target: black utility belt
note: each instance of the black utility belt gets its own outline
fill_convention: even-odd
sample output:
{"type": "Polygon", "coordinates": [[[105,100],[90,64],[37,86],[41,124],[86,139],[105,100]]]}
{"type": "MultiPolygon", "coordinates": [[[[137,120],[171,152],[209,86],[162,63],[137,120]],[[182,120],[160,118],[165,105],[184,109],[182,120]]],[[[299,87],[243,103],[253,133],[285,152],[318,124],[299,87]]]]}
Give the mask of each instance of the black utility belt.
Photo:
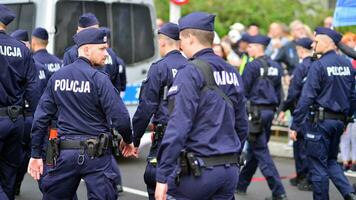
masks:
{"type": "Polygon", "coordinates": [[[156,134],[157,133],[163,134],[164,133],[166,129],[166,125],[164,124],[155,124],[153,130],[156,134]]]}
{"type": "Polygon", "coordinates": [[[23,116],[24,112],[24,111],[22,106],[12,105],[14,106],[1,107],[0,110],[0,116],[8,116],[12,121],[16,121],[19,116],[23,116]]]}
{"type": "Polygon", "coordinates": [[[254,107],[258,109],[259,110],[268,110],[275,111],[276,110],[276,106],[266,105],[251,105],[251,107],[254,107]]]}
{"type": "Polygon", "coordinates": [[[328,120],[339,120],[344,122],[344,123],[348,122],[349,118],[345,115],[346,114],[334,112],[328,111],[321,107],[318,108],[320,109],[312,109],[310,113],[310,120],[315,123],[319,121],[328,120]]]}
{"type": "Polygon", "coordinates": [[[211,167],[223,165],[234,164],[239,164],[239,155],[237,154],[222,154],[224,155],[219,155],[208,157],[197,157],[199,158],[197,159],[202,161],[200,163],[201,167],[211,167]]]}

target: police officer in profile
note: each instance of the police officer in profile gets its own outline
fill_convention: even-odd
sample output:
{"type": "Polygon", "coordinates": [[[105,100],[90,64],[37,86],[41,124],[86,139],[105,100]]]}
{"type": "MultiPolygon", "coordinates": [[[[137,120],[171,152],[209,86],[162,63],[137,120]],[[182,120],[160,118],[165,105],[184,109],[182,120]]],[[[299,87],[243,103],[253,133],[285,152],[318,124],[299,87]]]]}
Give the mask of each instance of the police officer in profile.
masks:
{"type": "MultiPolygon", "coordinates": [[[[19,195],[22,182],[23,178],[26,173],[29,160],[31,155],[30,140],[30,136],[33,119],[34,110],[36,106],[32,106],[32,110],[28,108],[30,107],[26,101],[24,110],[25,120],[24,129],[22,141],[23,152],[22,157],[22,161],[20,166],[17,172],[15,186],[15,195],[19,195]]],[[[37,90],[41,96],[47,84],[49,75],[47,68],[43,65],[35,61],[36,70],[37,76],[37,90]]],[[[22,42],[26,45],[29,50],[30,48],[30,44],[27,30],[19,29],[10,34],[12,37],[22,42]]]]}
{"type": "MultiPolygon", "coordinates": [[[[281,111],[278,118],[281,122],[284,119],[286,110],[290,110],[292,114],[296,106],[301,95],[302,90],[307,77],[308,72],[313,61],[312,55],[313,55],[312,45],[313,41],[308,37],[304,37],[296,40],[295,42],[298,55],[300,60],[301,60],[300,64],[296,66],[291,77],[291,81],[289,86],[287,99],[281,104],[281,111]]],[[[296,172],[297,176],[291,179],[290,180],[291,185],[296,186],[301,190],[312,190],[311,185],[309,181],[308,170],[308,165],[305,152],[305,144],[304,137],[305,129],[301,128],[298,131],[298,137],[291,135],[291,138],[294,140],[293,145],[293,152],[295,163],[296,172]]]]}
{"type": "Polygon", "coordinates": [[[21,42],[5,33],[7,26],[15,19],[15,13],[5,6],[0,3],[0,66],[1,70],[0,83],[0,156],[0,199],[5,200],[14,199],[14,186],[16,177],[17,169],[20,165],[22,160],[22,136],[24,129],[24,109],[25,99],[28,103],[32,110],[37,104],[39,97],[36,80],[36,69],[29,49],[21,42]]]}
{"type": "Polygon", "coordinates": [[[167,96],[168,88],[172,86],[173,79],[179,70],[185,66],[188,62],[185,57],[183,57],[179,50],[179,29],[178,25],[171,23],[166,23],[158,30],[158,41],[160,53],[162,59],[152,64],[148,72],[147,78],[142,84],[141,89],[140,102],[136,111],[133,117],[134,143],[135,148],[138,148],[140,144],[140,140],[145,132],[153,114],[152,122],[154,127],[153,140],[149,155],[147,160],[147,164],[144,176],[144,179],[147,186],[147,190],[149,195],[149,199],[155,200],[154,196],[156,181],[155,176],[156,178],[157,152],[161,143],[167,124],[169,115],[168,112],[168,105],[167,96]]]}
{"type": "Polygon", "coordinates": [[[48,40],[49,36],[47,30],[43,28],[39,27],[32,32],[31,43],[31,47],[35,61],[41,64],[46,66],[49,75],[48,79],[57,71],[63,66],[62,62],[59,58],[54,55],[50,54],[46,49],[46,48],[48,44],[48,40]]]}
{"type": "Polygon", "coordinates": [[[52,76],[40,101],[35,113],[32,131],[32,144],[31,159],[29,164],[28,171],[34,179],[38,180],[42,176],[43,199],[72,199],[82,178],[86,183],[88,194],[88,199],[117,199],[117,191],[116,187],[118,180],[117,166],[113,158],[112,153],[118,145],[113,143],[112,135],[110,131],[111,125],[116,128],[123,138],[122,142],[123,156],[129,156],[133,154],[132,135],[129,114],[120,97],[119,93],[112,85],[107,75],[95,69],[103,65],[107,55],[106,32],[96,28],[91,28],[80,32],[73,37],[78,47],[79,57],[74,63],[62,68],[52,76]],[[41,152],[48,127],[51,118],[56,114],[58,109],[58,139],[50,143],[53,151],[53,164],[43,164],[41,152]],[[45,174],[42,174],[45,167],[45,174]]]}
{"type": "Polygon", "coordinates": [[[316,200],[320,199],[325,200],[329,199],[329,177],[346,200],[352,199],[356,199],[353,188],[349,183],[337,161],[337,157],[340,140],[340,137],[347,123],[347,117],[352,116],[356,107],[355,84],[355,75],[352,69],[351,63],[346,59],[336,54],[336,44],[341,40],[342,35],[335,31],[328,28],[318,27],[315,31],[316,35],[313,44],[314,52],[322,56],[316,61],[314,61],[310,67],[305,85],[303,88],[301,97],[294,112],[294,119],[291,128],[291,135],[298,136],[300,131],[297,127],[301,127],[305,122],[308,126],[304,135],[305,141],[306,154],[309,164],[309,170],[313,187],[313,199],[316,200]]]}
{"type": "Polygon", "coordinates": [[[126,66],[124,62],[114,51],[111,47],[111,40],[112,42],[111,35],[111,31],[109,28],[105,27],[101,27],[101,29],[105,30],[107,34],[108,42],[108,48],[107,50],[109,55],[105,61],[105,65],[102,69],[109,75],[111,81],[116,89],[121,92],[121,95],[126,89],[126,85],[127,81],[126,74],[126,66]]]}
{"type": "Polygon", "coordinates": [[[195,12],[183,17],[179,21],[181,49],[191,62],[178,72],[173,83],[168,92],[169,104],[171,112],[167,126],[157,156],[158,164],[156,172],[156,186],[155,197],[159,200],[166,199],[167,193],[177,199],[233,199],[239,171],[238,158],[247,135],[248,126],[242,80],[235,68],[213,53],[212,46],[214,35],[214,15],[200,12],[195,12]],[[178,166],[176,160],[180,160],[178,166]]]}
{"type": "Polygon", "coordinates": [[[267,199],[278,200],[287,199],[285,190],[283,186],[279,175],[268,149],[267,144],[270,138],[272,121],[277,107],[279,106],[281,98],[281,83],[282,69],[280,65],[266,56],[264,52],[270,41],[269,37],[261,35],[254,36],[249,36],[248,54],[254,58],[254,60],[248,63],[242,76],[246,96],[248,100],[249,126],[249,145],[247,149],[247,158],[245,167],[241,171],[237,188],[237,192],[244,195],[258,166],[266,178],[269,187],[272,191],[272,197],[267,199]]]}

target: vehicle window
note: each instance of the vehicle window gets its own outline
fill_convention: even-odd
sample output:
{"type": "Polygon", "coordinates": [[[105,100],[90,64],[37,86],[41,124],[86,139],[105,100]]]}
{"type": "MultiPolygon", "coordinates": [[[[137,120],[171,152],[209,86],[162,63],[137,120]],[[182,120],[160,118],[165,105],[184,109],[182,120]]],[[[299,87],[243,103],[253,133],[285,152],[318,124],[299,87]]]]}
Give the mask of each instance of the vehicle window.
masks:
{"type": "Polygon", "coordinates": [[[16,17],[13,22],[10,23],[7,29],[9,33],[10,33],[18,29],[23,29],[29,31],[29,35],[35,27],[35,21],[36,11],[35,4],[33,3],[18,3],[16,4],[7,4],[8,7],[16,13],[16,17]]]}
{"type": "Polygon", "coordinates": [[[124,60],[128,64],[136,63],[149,58],[154,55],[154,47],[152,25],[149,9],[147,6],[131,4],[117,3],[113,3],[112,8],[113,23],[112,34],[112,45],[114,49],[124,60]]]}
{"type": "Polygon", "coordinates": [[[60,57],[62,57],[66,49],[72,46],[74,42],[72,38],[76,33],[78,22],[79,17],[84,13],[91,12],[95,14],[99,21],[101,26],[107,26],[107,17],[106,6],[104,2],[90,2],[68,1],[59,1],[56,5],[56,20],[55,25],[56,23],[55,46],[55,54],[60,57]]]}

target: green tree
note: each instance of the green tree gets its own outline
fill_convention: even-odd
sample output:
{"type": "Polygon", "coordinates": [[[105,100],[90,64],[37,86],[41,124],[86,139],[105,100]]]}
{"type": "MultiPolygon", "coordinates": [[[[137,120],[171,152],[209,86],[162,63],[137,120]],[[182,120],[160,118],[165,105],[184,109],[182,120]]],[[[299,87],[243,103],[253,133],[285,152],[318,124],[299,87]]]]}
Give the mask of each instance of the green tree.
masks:
{"type": "MultiPolygon", "coordinates": [[[[322,24],[325,17],[332,14],[332,10],[325,9],[319,4],[309,0],[310,3],[301,3],[300,1],[292,0],[216,0],[190,0],[189,4],[183,5],[182,8],[182,16],[193,11],[202,11],[212,13],[217,15],[215,23],[215,28],[220,35],[225,35],[229,30],[229,26],[236,22],[239,22],[248,25],[252,23],[256,23],[260,26],[263,33],[266,33],[269,25],[273,22],[281,22],[288,25],[293,20],[298,19],[310,26],[312,28],[322,24]]],[[[155,0],[155,3],[157,11],[157,16],[167,21],[169,20],[169,0],[155,0]]]]}

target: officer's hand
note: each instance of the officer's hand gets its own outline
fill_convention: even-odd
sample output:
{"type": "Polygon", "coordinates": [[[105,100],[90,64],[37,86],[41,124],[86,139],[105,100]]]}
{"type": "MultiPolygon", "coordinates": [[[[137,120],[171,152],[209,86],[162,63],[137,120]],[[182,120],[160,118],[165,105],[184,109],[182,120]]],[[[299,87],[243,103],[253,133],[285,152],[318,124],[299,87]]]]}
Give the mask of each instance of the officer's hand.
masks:
{"type": "Polygon", "coordinates": [[[278,119],[276,119],[280,122],[284,122],[285,120],[285,112],[281,111],[278,116],[278,119]]]}
{"type": "Polygon", "coordinates": [[[297,141],[297,132],[293,130],[290,130],[289,133],[290,140],[291,138],[293,141],[297,141]]]}
{"type": "Polygon", "coordinates": [[[134,155],[137,159],[139,156],[139,151],[138,147],[135,147],[134,150],[134,155]]]}
{"type": "Polygon", "coordinates": [[[28,172],[35,180],[39,180],[41,175],[43,174],[43,161],[44,160],[40,159],[31,158],[29,162],[28,168],[28,172]]]}
{"type": "Polygon", "coordinates": [[[135,148],[131,142],[131,144],[127,144],[122,140],[120,145],[122,148],[122,153],[124,157],[128,157],[132,156],[136,157],[139,155],[135,155],[134,150],[135,152],[135,148]]]}
{"type": "Polygon", "coordinates": [[[165,200],[167,199],[167,195],[168,185],[164,183],[160,183],[158,182],[156,183],[155,198],[157,200],[165,200]]]}

